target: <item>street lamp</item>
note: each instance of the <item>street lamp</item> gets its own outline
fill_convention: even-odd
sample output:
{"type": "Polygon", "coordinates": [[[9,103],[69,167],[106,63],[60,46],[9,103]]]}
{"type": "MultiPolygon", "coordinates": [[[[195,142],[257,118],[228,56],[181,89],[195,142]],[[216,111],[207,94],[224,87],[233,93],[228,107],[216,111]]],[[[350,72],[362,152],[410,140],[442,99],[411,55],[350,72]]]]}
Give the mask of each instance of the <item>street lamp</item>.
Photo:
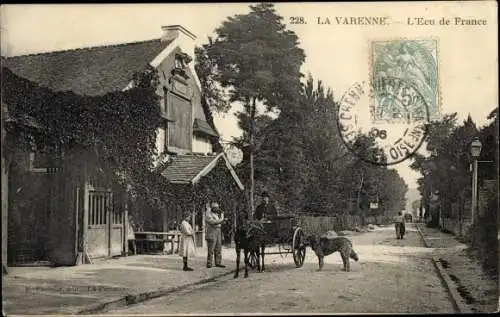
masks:
{"type": "Polygon", "coordinates": [[[477,210],[477,183],[478,183],[477,179],[478,169],[478,159],[480,155],[482,144],[477,136],[472,141],[470,145],[470,150],[473,161],[473,168],[472,187],[472,191],[471,214],[471,222],[473,225],[475,221],[475,217],[477,210]]]}

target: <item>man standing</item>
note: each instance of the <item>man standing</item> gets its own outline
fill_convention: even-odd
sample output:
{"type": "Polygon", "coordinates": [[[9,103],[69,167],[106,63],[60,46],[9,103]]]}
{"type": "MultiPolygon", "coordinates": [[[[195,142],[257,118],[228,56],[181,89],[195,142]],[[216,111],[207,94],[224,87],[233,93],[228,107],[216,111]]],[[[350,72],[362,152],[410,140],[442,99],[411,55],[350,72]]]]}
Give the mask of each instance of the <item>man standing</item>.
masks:
{"type": "Polygon", "coordinates": [[[212,268],[212,260],[215,254],[215,266],[223,268],[226,266],[221,263],[222,258],[221,251],[221,225],[224,221],[224,216],[220,208],[218,203],[214,202],[211,205],[211,209],[207,210],[206,217],[207,228],[206,233],[206,238],[208,251],[207,260],[207,268],[212,268]]]}
{"type": "Polygon", "coordinates": [[[263,218],[271,218],[277,216],[277,211],[275,207],[270,203],[270,198],[268,193],[264,191],[261,196],[262,196],[262,200],[261,204],[256,208],[254,218],[260,221],[263,218]]]}

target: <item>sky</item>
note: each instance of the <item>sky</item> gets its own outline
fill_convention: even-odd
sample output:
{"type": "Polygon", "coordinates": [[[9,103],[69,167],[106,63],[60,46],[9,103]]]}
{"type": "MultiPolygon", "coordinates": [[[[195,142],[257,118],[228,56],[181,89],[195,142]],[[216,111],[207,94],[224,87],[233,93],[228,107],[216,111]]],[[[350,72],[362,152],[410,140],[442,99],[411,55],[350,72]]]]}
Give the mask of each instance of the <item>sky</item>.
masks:
{"type": "MultiPolygon", "coordinates": [[[[325,85],[332,89],[337,100],[354,83],[369,79],[370,65],[370,41],[407,38],[433,38],[439,41],[438,60],[441,113],[457,112],[460,120],[464,120],[469,114],[480,126],[487,123],[486,117],[498,104],[498,66],[496,5],[494,1],[476,2],[360,3],[276,3],[277,13],[283,16],[288,28],[296,33],[307,57],[301,72],[322,80],[325,85]],[[388,25],[338,25],[335,18],[366,16],[385,17],[388,25]],[[485,20],[487,25],[475,26],[454,25],[456,18],[485,20]],[[302,17],[307,24],[291,24],[295,17],[302,17]],[[414,25],[424,21],[416,18],[435,21],[435,25],[414,25]],[[450,19],[451,25],[446,26],[438,25],[441,18],[450,19]],[[324,23],[328,17],[330,24],[318,24],[318,18],[324,23]]],[[[247,3],[220,4],[133,4],[37,5],[1,5],[1,56],[10,56],[146,40],[161,37],[161,26],[181,24],[197,36],[196,45],[206,44],[208,36],[213,36],[215,29],[229,16],[250,12],[247,3]]],[[[232,112],[216,116],[216,126],[226,141],[241,134],[232,112]]],[[[416,186],[416,179],[422,176],[408,168],[409,160],[394,166],[412,189],[416,186]]]]}

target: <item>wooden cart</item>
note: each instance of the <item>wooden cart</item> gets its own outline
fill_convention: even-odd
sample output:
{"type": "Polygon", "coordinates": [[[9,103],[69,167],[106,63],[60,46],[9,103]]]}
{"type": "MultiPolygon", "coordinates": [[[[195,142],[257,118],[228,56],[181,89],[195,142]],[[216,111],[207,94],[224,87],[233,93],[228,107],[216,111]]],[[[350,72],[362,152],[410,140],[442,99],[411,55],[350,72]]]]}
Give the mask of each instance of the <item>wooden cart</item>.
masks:
{"type": "MultiPolygon", "coordinates": [[[[278,251],[263,253],[266,255],[273,255],[277,254],[281,255],[292,254],[294,262],[297,268],[302,267],[305,259],[306,246],[305,239],[305,235],[301,227],[298,219],[292,215],[279,215],[267,221],[262,222],[266,236],[266,246],[278,246],[278,251]]],[[[257,257],[255,253],[251,253],[249,256],[249,263],[251,268],[257,268],[257,257]]]]}

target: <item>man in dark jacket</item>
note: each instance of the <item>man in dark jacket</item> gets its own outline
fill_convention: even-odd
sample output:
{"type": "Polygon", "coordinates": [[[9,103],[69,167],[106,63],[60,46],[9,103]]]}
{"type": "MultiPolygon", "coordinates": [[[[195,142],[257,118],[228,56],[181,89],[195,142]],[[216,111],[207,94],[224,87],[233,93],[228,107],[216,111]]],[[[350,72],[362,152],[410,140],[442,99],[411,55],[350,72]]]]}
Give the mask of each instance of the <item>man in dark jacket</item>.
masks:
{"type": "Polygon", "coordinates": [[[268,193],[267,192],[263,192],[261,196],[263,200],[260,205],[256,208],[255,215],[254,214],[255,219],[260,221],[263,218],[271,218],[277,216],[277,211],[275,207],[270,202],[270,198],[268,193]]]}

